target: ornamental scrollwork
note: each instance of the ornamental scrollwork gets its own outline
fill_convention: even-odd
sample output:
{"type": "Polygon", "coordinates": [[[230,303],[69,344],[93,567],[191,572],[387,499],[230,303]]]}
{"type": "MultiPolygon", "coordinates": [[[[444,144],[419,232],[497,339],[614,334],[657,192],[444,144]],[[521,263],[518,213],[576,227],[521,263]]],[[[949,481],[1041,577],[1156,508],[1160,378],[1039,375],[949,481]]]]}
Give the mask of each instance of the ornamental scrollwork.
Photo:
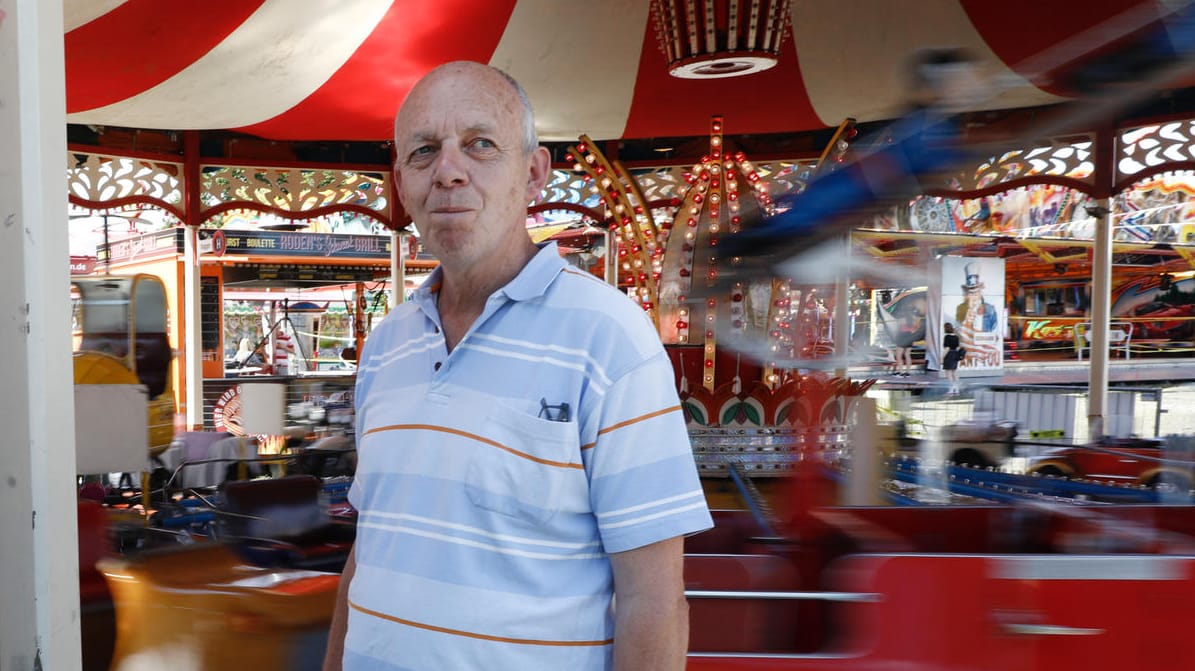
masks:
{"type": "Polygon", "coordinates": [[[93,204],[105,203],[134,198],[157,202],[161,204],[181,208],[185,196],[182,176],[182,164],[137,158],[72,151],[68,153],[68,191],[74,198],[93,204]]]}
{"type": "Polygon", "coordinates": [[[584,173],[571,170],[556,169],[552,171],[550,179],[540,199],[541,202],[562,203],[570,203],[596,209],[600,204],[600,198],[592,188],[584,173]]]}
{"type": "Polygon", "coordinates": [[[1168,163],[1187,162],[1195,160],[1195,119],[1162,124],[1150,125],[1127,129],[1120,133],[1116,161],[1117,183],[1126,178],[1168,163]]]}
{"type": "Polygon", "coordinates": [[[1047,176],[1068,178],[1083,182],[1090,182],[1095,172],[1093,140],[1087,139],[1080,141],[1060,141],[1047,145],[1011,150],[998,155],[993,155],[982,161],[970,171],[961,173],[954,179],[949,180],[949,187],[955,190],[966,191],[978,190],[1031,177],[1047,176]]]}
{"type": "Polygon", "coordinates": [[[202,166],[200,181],[202,206],[206,209],[225,204],[237,204],[289,213],[296,213],[347,205],[353,205],[372,210],[388,218],[391,204],[388,195],[388,176],[382,172],[364,172],[349,170],[222,166],[202,166]]]}

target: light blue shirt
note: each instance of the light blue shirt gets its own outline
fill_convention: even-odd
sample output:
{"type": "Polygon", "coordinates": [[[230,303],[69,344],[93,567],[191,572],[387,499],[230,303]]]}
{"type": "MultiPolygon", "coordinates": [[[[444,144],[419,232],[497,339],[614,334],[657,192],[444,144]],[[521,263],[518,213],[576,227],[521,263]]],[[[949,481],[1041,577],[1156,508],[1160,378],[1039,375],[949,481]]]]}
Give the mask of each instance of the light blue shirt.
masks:
{"type": "Polygon", "coordinates": [[[361,357],[357,383],[358,471],[348,498],[359,512],[355,575],[350,590],[345,670],[441,671],[445,669],[596,670],[610,668],[613,635],[613,579],[608,555],[711,527],[674,383],[674,373],[654,328],[641,309],[615,289],[565,263],[550,243],[510,283],[490,296],[481,317],[448,355],[435,303],[440,271],[373,330],[361,357]]]}

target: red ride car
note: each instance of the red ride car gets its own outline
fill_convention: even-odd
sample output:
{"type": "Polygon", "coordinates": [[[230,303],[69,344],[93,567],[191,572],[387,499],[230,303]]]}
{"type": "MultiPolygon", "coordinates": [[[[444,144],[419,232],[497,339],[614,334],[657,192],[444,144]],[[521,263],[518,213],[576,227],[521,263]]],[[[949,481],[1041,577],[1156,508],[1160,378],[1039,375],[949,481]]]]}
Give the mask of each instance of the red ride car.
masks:
{"type": "Polygon", "coordinates": [[[1195,325],[1191,318],[1195,316],[1195,304],[1174,305],[1160,301],[1153,301],[1136,307],[1132,311],[1133,317],[1154,319],[1158,321],[1139,321],[1134,324],[1134,339],[1158,339],[1177,340],[1190,339],[1195,325]]]}
{"type": "Polygon", "coordinates": [[[1090,445],[1050,448],[1038,456],[1031,458],[1027,472],[1040,475],[1088,479],[1117,484],[1130,484],[1154,487],[1161,485],[1180,491],[1191,490],[1194,482],[1195,456],[1190,450],[1166,449],[1167,443],[1161,439],[1108,437],[1090,445]]]}

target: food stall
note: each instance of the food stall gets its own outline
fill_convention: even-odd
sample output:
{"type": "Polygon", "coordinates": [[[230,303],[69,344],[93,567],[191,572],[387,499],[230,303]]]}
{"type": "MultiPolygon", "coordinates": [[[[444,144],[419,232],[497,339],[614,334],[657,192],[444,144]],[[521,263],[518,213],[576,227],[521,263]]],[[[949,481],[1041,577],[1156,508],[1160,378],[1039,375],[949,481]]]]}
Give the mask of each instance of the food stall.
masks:
{"type": "MultiPolygon", "coordinates": [[[[242,376],[312,377],[352,375],[352,363],[340,355],[360,345],[373,320],[381,318],[389,307],[385,293],[390,278],[391,235],[316,233],[285,230],[202,228],[199,282],[204,409],[204,426],[212,429],[216,402],[242,376]],[[241,365],[236,356],[244,339],[260,357],[260,365],[241,365]]],[[[99,246],[96,267],[114,275],[150,274],[160,278],[166,289],[170,346],[179,352],[185,327],[183,306],[184,260],[184,231],[179,227],[138,235],[99,246]]],[[[176,411],[185,407],[182,365],[173,369],[176,411]]],[[[431,270],[435,261],[417,254],[406,262],[413,272],[431,270]]]]}

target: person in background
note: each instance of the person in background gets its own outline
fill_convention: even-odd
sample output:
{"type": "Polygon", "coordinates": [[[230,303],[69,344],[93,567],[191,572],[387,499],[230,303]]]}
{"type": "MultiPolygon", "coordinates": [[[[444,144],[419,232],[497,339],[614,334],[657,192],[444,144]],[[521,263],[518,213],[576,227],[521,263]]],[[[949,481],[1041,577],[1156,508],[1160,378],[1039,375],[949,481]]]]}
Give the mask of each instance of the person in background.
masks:
{"type": "Polygon", "coordinates": [[[234,362],[238,364],[243,364],[253,353],[252,343],[249,338],[245,337],[240,340],[238,348],[233,357],[234,362]]]}
{"type": "Polygon", "coordinates": [[[520,85],[498,69],[467,61],[436,67],[413,87],[396,115],[395,180],[400,201],[441,265],[408,302],[399,306],[372,332],[361,351],[355,395],[359,461],[348,499],[359,513],[357,539],[343,574],[324,667],[327,671],[440,671],[448,669],[605,671],[679,670],[684,668],[688,628],[682,573],[684,536],[711,527],[668,358],[645,312],[622,293],[563,261],[554,243],[536,247],[526,233],[526,207],[542,192],[550,172],[550,153],[537,144],[531,107],[520,85]]]}
{"type": "Polygon", "coordinates": [[[920,317],[908,309],[900,316],[897,329],[893,337],[896,362],[895,366],[896,370],[895,375],[908,378],[912,371],[912,347],[917,338],[920,328],[920,317]]]}
{"type": "Polygon", "coordinates": [[[259,367],[264,365],[264,356],[259,345],[255,350],[250,339],[246,337],[240,340],[238,349],[234,356],[234,360],[236,364],[236,368],[255,367],[259,367]]]}
{"type": "Polygon", "coordinates": [[[879,322],[876,334],[876,344],[884,350],[886,356],[884,369],[886,373],[894,375],[899,372],[897,357],[897,349],[893,338],[889,332],[889,328],[886,322],[879,322]]]}
{"type": "Polygon", "coordinates": [[[358,354],[355,346],[349,345],[341,349],[339,356],[341,360],[341,365],[346,368],[355,369],[357,365],[358,354]]]}
{"type": "Polygon", "coordinates": [[[770,266],[777,258],[792,258],[846,231],[854,213],[905,203],[933,186],[933,176],[965,159],[967,153],[963,139],[963,112],[971,110],[992,94],[991,81],[968,51],[956,48],[934,48],[917,51],[908,65],[908,106],[897,121],[870,137],[856,140],[857,158],[836,169],[818,174],[804,188],[777,197],[777,213],[756,226],[749,226],[718,241],[718,257],[741,264],[757,259],[767,259],[770,266]]]}
{"type": "Polygon", "coordinates": [[[901,328],[901,331],[896,333],[896,371],[895,375],[906,377],[913,373],[913,338],[912,331],[907,330],[907,328],[901,328]]]}
{"type": "Polygon", "coordinates": [[[952,324],[948,322],[944,324],[943,346],[944,350],[942,369],[949,384],[947,395],[955,395],[959,394],[957,370],[961,355],[959,338],[952,324]]]}

